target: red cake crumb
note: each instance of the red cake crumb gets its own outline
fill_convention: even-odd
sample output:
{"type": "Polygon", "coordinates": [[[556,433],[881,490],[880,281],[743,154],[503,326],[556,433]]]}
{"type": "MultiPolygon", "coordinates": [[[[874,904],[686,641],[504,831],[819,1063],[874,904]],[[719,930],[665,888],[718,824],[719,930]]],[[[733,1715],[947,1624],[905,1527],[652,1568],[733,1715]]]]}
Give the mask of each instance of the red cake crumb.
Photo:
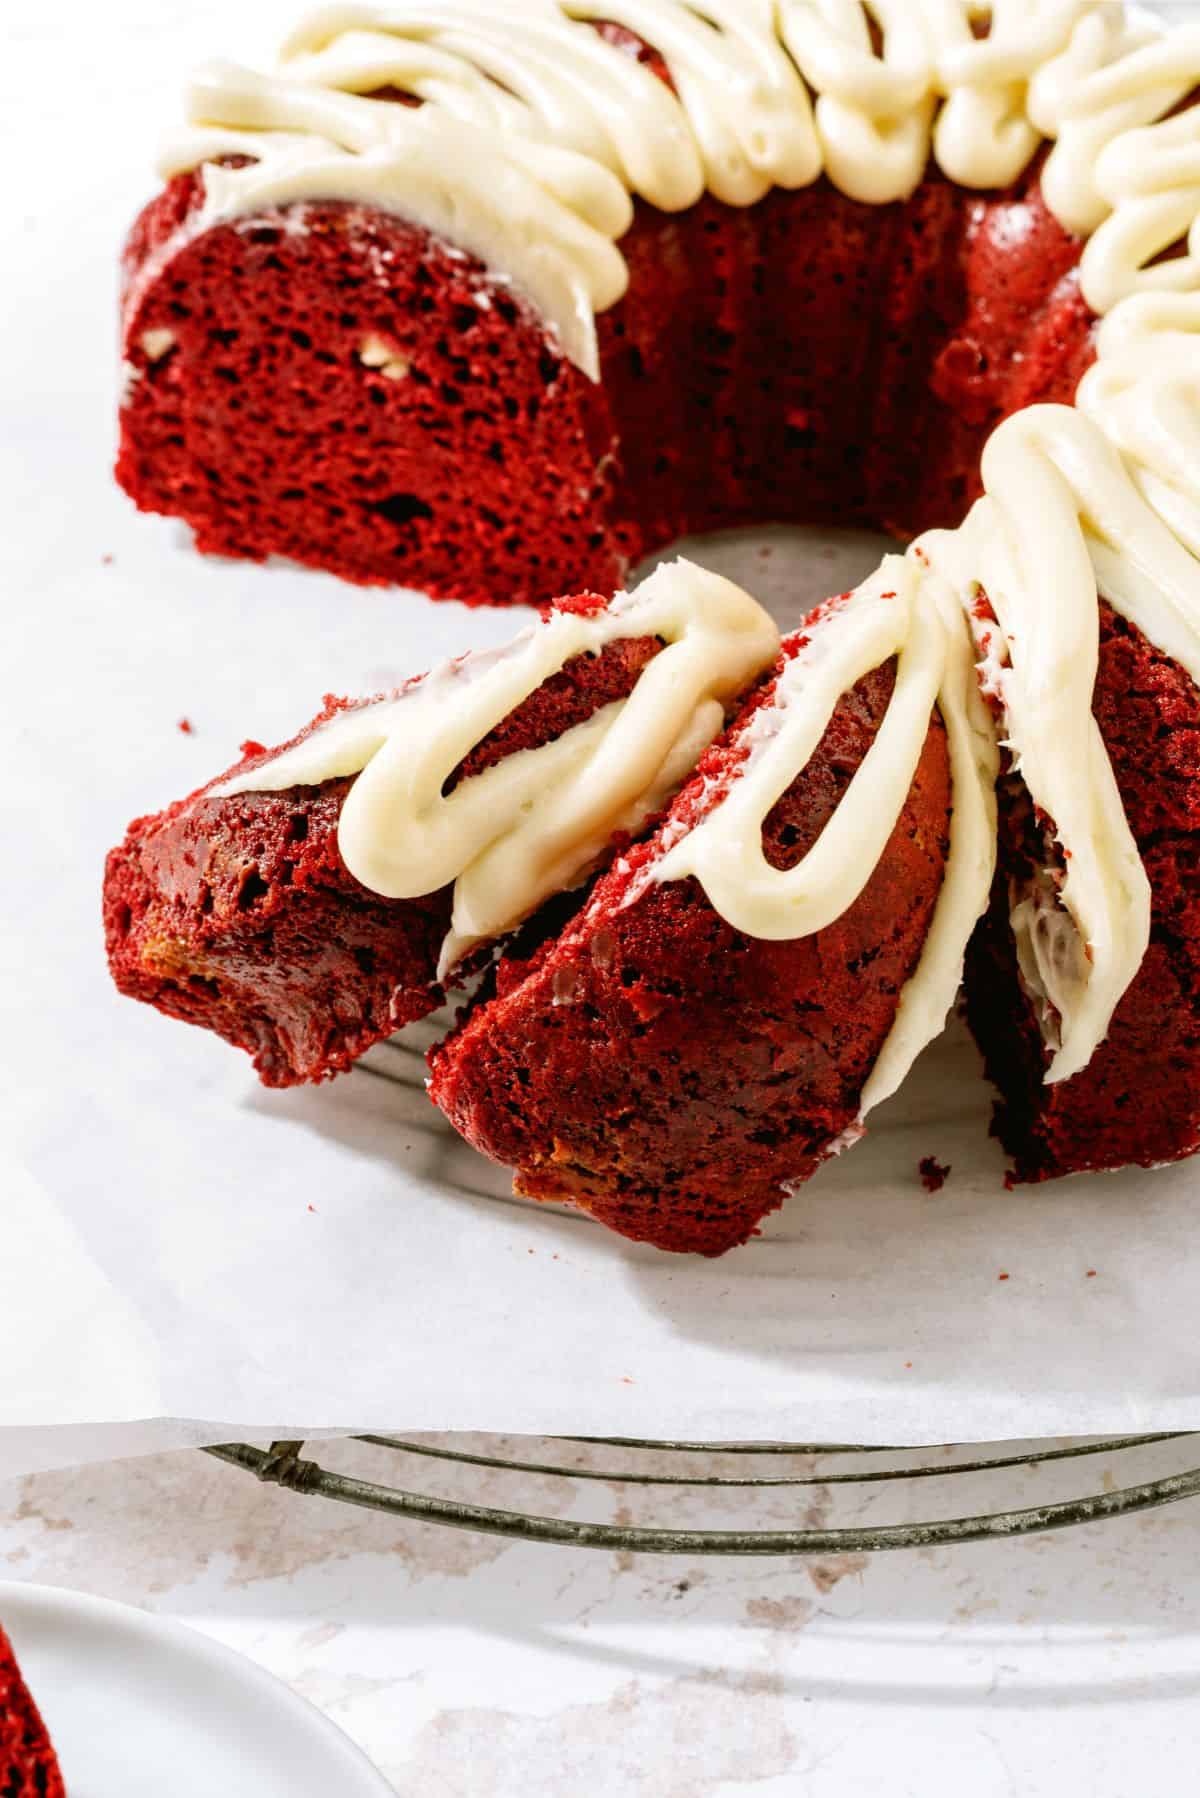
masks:
{"type": "MultiPolygon", "coordinates": [[[[371,1045],[436,1008],[445,996],[435,977],[439,954],[450,920],[452,888],[410,900],[387,900],[363,888],[346,870],[337,849],[337,824],[349,779],[312,787],[212,798],[208,786],[157,815],[137,820],[107,861],[103,914],[110,967],[118,989],[168,1014],[207,1027],[250,1053],[265,1085],[280,1086],[321,1079],[346,1068],[371,1045]]],[[[615,642],[597,655],[577,657],[504,720],[461,764],[452,781],[484,770],[514,752],[548,742],[630,691],[660,643],[644,638],[615,642]]],[[[271,752],[250,741],[233,772],[244,773],[271,752]]],[[[321,719],[348,703],[332,699],[321,719]]],[[[584,596],[582,609],[594,609],[594,596],[584,596]]]]}
{"type": "Polygon", "coordinates": [[[1126,814],[1152,886],[1151,942],[1140,970],[1118,1005],[1109,1032],[1086,1068],[1068,1080],[1048,1087],[1042,1080],[1048,1059],[1031,1006],[1022,993],[1009,919],[1009,881],[1040,845],[1030,842],[1032,808],[1002,804],[1000,863],[988,912],[976,932],[967,956],[968,1019],[1000,1098],[995,1129],[1016,1167],[1006,1184],[1043,1180],[1065,1173],[1133,1164],[1148,1167],[1187,1156],[1200,1147],[1200,694],[1187,674],[1106,603],[1101,604],[1099,669],[1092,708],[1110,757],[1126,814]]]}
{"type": "Polygon", "coordinates": [[[11,1642],[0,1626],[0,1793],[5,1798],[65,1798],[65,1789],[59,1765],[47,1729],[21,1674],[11,1642]]]}
{"type": "MultiPolygon", "coordinates": [[[[672,1250],[718,1254],[750,1237],[761,1219],[784,1201],[784,1188],[808,1179],[858,1114],[860,1094],[895,1017],[900,990],[917,962],[939,890],[948,839],[949,779],[944,729],[935,713],[907,805],[863,894],[841,919],[815,936],[777,943],[742,936],[714,912],[697,881],[645,882],[667,833],[696,826],[737,774],[745,753],[739,734],[774,687],[764,683],[728,736],[711,750],[655,835],[627,853],[560,932],[502,959],[487,990],[447,1041],[431,1052],[431,1095],[474,1147],[516,1169],[515,1190],[533,1198],[571,1201],[626,1236],[672,1250]]],[[[843,697],[811,762],[773,809],[764,830],[766,854],[774,867],[792,867],[816,840],[864,757],[891,696],[895,666],[885,664],[843,697]]]]}
{"type": "Polygon", "coordinates": [[[193,734],[194,728],[191,722],[187,717],[179,719],[177,726],[178,730],[183,734],[189,735],[193,734]]]}
{"type": "MultiPolygon", "coordinates": [[[[849,199],[825,180],[738,209],[706,196],[685,212],[666,214],[641,201],[621,246],[631,272],[627,296],[597,318],[603,380],[596,386],[564,358],[539,318],[487,269],[397,217],[334,201],[291,208],[218,226],[188,242],[185,225],[202,198],[202,175],[178,175],[134,224],[126,254],[125,355],[132,372],[123,406],[117,478],[141,508],[186,518],[202,551],[259,558],[279,553],[361,582],[402,583],[480,603],[537,601],[584,584],[611,593],[634,560],[684,533],[761,520],[882,525],[902,535],[960,520],[977,491],[981,445],[1003,415],[1040,400],[1069,400],[1093,353],[1093,319],[1080,297],[1076,271],[1083,244],[1060,228],[1040,197],[1037,160],[1008,193],[980,197],[931,170],[910,200],[878,207],[849,199]],[[376,342],[391,352],[386,367],[362,356],[376,342]]],[[[655,61],[623,28],[604,26],[604,35],[655,61]]]]}
{"type": "Polygon", "coordinates": [[[939,1192],[944,1186],[952,1170],[949,1164],[941,1164],[932,1154],[920,1159],[918,1170],[922,1185],[931,1194],[939,1192]]]}

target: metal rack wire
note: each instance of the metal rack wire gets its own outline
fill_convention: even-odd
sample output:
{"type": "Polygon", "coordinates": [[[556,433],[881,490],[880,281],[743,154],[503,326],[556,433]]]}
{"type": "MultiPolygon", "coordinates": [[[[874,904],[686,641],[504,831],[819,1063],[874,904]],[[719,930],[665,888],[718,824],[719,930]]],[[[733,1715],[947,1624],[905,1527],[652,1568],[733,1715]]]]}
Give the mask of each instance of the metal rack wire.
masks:
{"type": "Polygon", "coordinates": [[[397,1517],[525,1541],[626,1552],[737,1556],[855,1554],[1015,1537],[1118,1518],[1200,1495],[1200,1436],[1193,1432],[1162,1432],[1063,1443],[905,1449],[813,1444],[739,1445],[584,1437],[551,1438],[529,1456],[452,1446],[452,1438],[414,1439],[372,1434],[349,1439],[354,1446],[417,1462],[491,1489],[502,1480],[535,1481],[567,1510],[578,1509],[580,1490],[604,1491],[617,1518],[602,1520],[481,1502],[477,1496],[423,1492],[332,1469],[302,1455],[303,1441],[276,1441],[267,1449],[231,1443],[204,1451],[289,1491],[381,1511],[397,1517]],[[774,1509],[785,1493],[800,1522],[691,1527],[627,1521],[630,1492],[676,1504],[681,1494],[741,1508],[770,1495],[774,1509]],[[981,1482],[985,1508],[963,1515],[879,1521],[875,1515],[878,1494],[901,1495],[911,1509],[924,1482],[981,1482]],[[1052,1473],[1066,1494],[991,1510],[1006,1478],[1024,1486],[1052,1473]],[[852,1523],[835,1521],[836,1496],[850,1499],[861,1514],[852,1523]],[[1116,1457],[1124,1462],[1125,1484],[1105,1463],[1116,1457]]]}

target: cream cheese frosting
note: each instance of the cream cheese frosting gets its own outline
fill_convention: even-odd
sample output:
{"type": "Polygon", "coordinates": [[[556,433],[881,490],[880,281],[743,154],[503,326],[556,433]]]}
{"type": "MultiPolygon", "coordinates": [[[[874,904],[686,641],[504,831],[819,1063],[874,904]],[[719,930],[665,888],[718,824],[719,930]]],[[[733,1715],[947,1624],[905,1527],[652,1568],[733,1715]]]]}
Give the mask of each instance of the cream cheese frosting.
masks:
{"type": "Polygon", "coordinates": [[[855,903],[878,863],[908,795],[928,730],[946,660],[941,612],[919,600],[919,571],[900,556],[887,556],[869,580],[851,594],[830,602],[803,627],[799,647],[782,668],[771,703],[759,709],[741,741],[749,755],[722,801],[659,860],[653,874],[661,882],[696,877],[721,917],[745,935],[773,941],[809,936],[829,926],[855,903]],[[840,699],[861,677],[896,656],[896,685],[882,724],[838,808],[807,855],[787,872],[769,866],[761,837],[768,814],[812,758],[840,699]]]}
{"type": "Polygon", "coordinates": [[[692,206],[706,190],[730,205],[751,205],[773,187],[805,187],[823,174],[850,197],[878,205],[909,196],[932,160],[953,180],[980,191],[1005,186],[1024,169],[1044,138],[1055,140],[1041,177],[1046,203],[1068,229],[1089,237],[1078,274],[1085,300],[1099,316],[1133,293],[1200,291],[1198,253],[1157,259],[1190,234],[1200,208],[1200,106],[1173,111],[1200,80],[1200,26],[1171,30],[1105,0],[755,0],[461,0],[458,5],[382,0],[320,8],[292,34],[270,76],[218,62],[200,71],[187,93],[188,128],[165,148],[163,174],[204,166],[205,202],[164,255],[216,224],[322,200],[357,201],[399,213],[474,255],[530,299],[576,365],[598,377],[594,316],[622,298],[628,274],[617,243],[630,224],[632,195],[668,211],[692,206]],[[600,19],[621,25],[656,47],[675,88],[589,27],[600,19]],[[401,90],[423,103],[415,108],[366,97],[401,90]],[[252,166],[220,167],[220,157],[253,156],[252,166]]]}
{"type": "Polygon", "coordinates": [[[952,785],[950,841],[941,892],[917,969],[903,990],[896,1019],[860,1098],[860,1119],[897,1089],[920,1051],[942,1030],[960,985],[967,939],[987,903],[995,861],[995,780],[999,763],[994,734],[980,695],[965,618],[946,583],[917,557],[888,556],[870,579],[806,620],[799,649],[783,666],[770,703],[758,709],[738,745],[749,752],[736,780],[706,819],[668,848],[651,870],[656,882],[696,877],[716,911],[746,936],[779,940],[815,934],[849,911],[874,873],[907,799],[936,706],[947,729],[952,785]],[[772,808],[812,757],[842,696],[864,675],[895,656],[896,682],[885,718],[836,811],[807,855],[787,872],[773,869],[763,856],[763,826],[772,808]]]}
{"type": "Polygon", "coordinates": [[[620,595],[601,613],[554,612],[500,652],[451,662],[389,700],[344,711],[265,764],[212,789],[215,798],[357,776],[340,813],[338,843],[345,866],[361,884],[389,898],[416,898],[454,882],[453,923],[441,957],[443,974],[477,943],[509,931],[551,894],[576,884],[618,830],[632,830],[669,798],[725,723],[725,706],[775,659],[780,637],[769,615],[734,583],[682,560],[659,569],[635,593],[620,595]],[[446,793],[446,785],[460,761],[517,707],[571,659],[626,638],[659,637],[665,645],[644,669],[630,694],[541,748],[518,752],[446,793]]]}

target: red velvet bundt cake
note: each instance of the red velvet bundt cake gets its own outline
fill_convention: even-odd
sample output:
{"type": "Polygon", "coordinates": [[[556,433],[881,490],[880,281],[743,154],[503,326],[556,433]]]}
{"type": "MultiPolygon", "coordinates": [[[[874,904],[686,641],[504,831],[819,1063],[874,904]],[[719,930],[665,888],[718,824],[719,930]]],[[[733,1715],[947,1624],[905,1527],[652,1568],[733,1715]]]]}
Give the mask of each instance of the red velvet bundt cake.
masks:
{"type": "Polygon", "coordinates": [[[433,1057],[433,1096],[472,1143],[515,1167],[522,1192],[573,1201],[633,1238],[715,1254],[738,1241],[862,1126],[943,1023],[965,969],[968,1016],[1001,1096],[996,1123],[1021,1179],[1175,1159],[1200,1147],[1200,521],[1195,394],[1200,372],[1200,264],[1189,250],[1200,31],[1171,32],[1089,0],[981,16],[972,2],[833,11],[808,0],[535,0],[434,10],[401,3],[333,8],[298,33],[273,80],[216,68],[192,92],[194,127],[129,245],[121,479],[142,505],[187,517],[202,549],[292,556],[353,576],[501,604],[587,588],[502,654],[466,659],[377,702],[332,702],[310,730],[130,831],[105,884],[109,955],[121,988],[246,1046],[272,1084],[331,1074],[481,968],[484,984],[433,1057]],[[746,594],[684,562],[605,603],[627,561],[682,530],[770,516],[922,531],[860,588],[822,606],[786,644],[746,594]]]}
{"type": "Polygon", "coordinates": [[[49,1734],[19,1669],[13,1647],[0,1626],[0,1790],[6,1798],[65,1798],[64,1782],[49,1734]]]}
{"type": "Polygon", "coordinates": [[[883,525],[902,534],[959,522],[976,493],[981,446],[1004,415],[1042,400],[1069,401],[1094,352],[1095,318],[1139,282],[1139,264],[1172,238],[1105,145],[1119,126],[1168,113],[1188,87],[1147,26],[1093,0],[1035,6],[983,36],[975,3],[889,9],[883,32],[854,4],[833,14],[807,0],[694,6],[688,1],[472,0],[447,12],[415,4],[339,6],[316,14],[292,39],[272,79],[220,64],[202,73],[190,93],[191,130],[165,154],[168,185],[135,224],[125,255],[123,337],[127,371],[117,477],[141,508],[184,517],[202,550],[252,557],[282,554],[362,582],[401,583],[474,601],[537,602],[583,587],[610,593],[636,558],[685,532],[756,520],[883,525]]]}

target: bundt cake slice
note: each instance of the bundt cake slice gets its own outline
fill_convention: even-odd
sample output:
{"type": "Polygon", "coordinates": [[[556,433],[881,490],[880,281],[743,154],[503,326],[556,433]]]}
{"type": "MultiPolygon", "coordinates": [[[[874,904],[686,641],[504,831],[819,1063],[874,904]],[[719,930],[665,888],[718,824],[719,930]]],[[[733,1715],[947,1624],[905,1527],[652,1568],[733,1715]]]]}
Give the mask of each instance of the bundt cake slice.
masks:
{"type": "Polygon", "coordinates": [[[491,945],[551,894],[570,887],[608,856],[685,780],[738,697],[774,656],[779,634],[765,613],[733,584],[682,563],[663,568],[631,596],[567,598],[505,650],[467,656],[372,702],[333,701],[294,741],[273,751],[249,742],[234,769],[163,812],[135,821],[105,868],[104,917],[110,967],[118,989],[172,1016],[207,1027],[252,1055],[262,1081],[273,1087],[320,1079],[346,1068],[372,1044],[435,1009],[491,945]],[[542,794],[554,794],[560,807],[536,807],[542,794]]]}
{"type": "Polygon", "coordinates": [[[22,1675],[10,1640],[0,1625],[0,1792],[7,1798],[65,1798],[65,1788],[61,1771],[49,1733],[22,1675]]]}
{"type": "Polygon", "coordinates": [[[981,719],[962,621],[919,599],[915,566],[891,557],[864,587],[824,606],[784,643],[781,659],[650,837],[622,855],[566,928],[523,958],[510,952],[452,1037],[431,1052],[431,1096],[473,1145],[516,1170],[516,1190],[535,1199],[570,1200],[625,1236],[671,1250],[719,1254],[745,1240],[822,1161],[861,1134],[864,1114],[898,1085],[919,1048],[941,1029],[957,988],[966,939],[985,901],[992,862],[992,738],[981,719]]]}
{"type": "MultiPolygon", "coordinates": [[[[998,863],[991,899],[968,952],[966,985],[968,1018],[999,1094],[996,1127],[1021,1180],[1177,1160],[1200,1148],[1200,568],[1193,554],[1146,502],[1146,494],[1169,501],[1166,485],[1123,459],[1078,410],[1033,408],[998,429],[982,458],[987,495],[953,537],[934,534],[912,553],[929,553],[972,615],[983,680],[1004,743],[998,863]]],[[[1180,332],[1154,362],[1156,423],[1167,465],[1184,470],[1192,423],[1171,400],[1171,382],[1191,380],[1189,339],[1180,332]],[[1186,433],[1172,458],[1170,432],[1186,433]]],[[[1121,390],[1129,370],[1101,362],[1080,393],[1089,406],[1101,384],[1121,390]]],[[[1137,310],[1112,320],[1123,333],[1138,330],[1137,310]]]]}
{"type": "Polygon", "coordinates": [[[1000,1095],[996,1127],[1022,1181],[1038,1181],[1066,1173],[1164,1164],[1200,1149],[1200,690],[1186,671],[1150,643],[1140,629],[1102,600],[1094,715],[1111,762],[1126,817],[1148,878],[1151,897],[1149,940],[1141,965],[1116,1007],[1106,1035],[1085,1066],[1063,1081],[1047,1083],[1045,1076],[1059,1032],[1053,999],[1030,951],[1029,925],[1048,944],[1053,936],[1063,862],[1052,827],[1038,814],[1019,775],[1011,770],[1001,784],[1000,858],[989,909],[971,945],[967,965],[968,1019],[1000,1095]]]}

